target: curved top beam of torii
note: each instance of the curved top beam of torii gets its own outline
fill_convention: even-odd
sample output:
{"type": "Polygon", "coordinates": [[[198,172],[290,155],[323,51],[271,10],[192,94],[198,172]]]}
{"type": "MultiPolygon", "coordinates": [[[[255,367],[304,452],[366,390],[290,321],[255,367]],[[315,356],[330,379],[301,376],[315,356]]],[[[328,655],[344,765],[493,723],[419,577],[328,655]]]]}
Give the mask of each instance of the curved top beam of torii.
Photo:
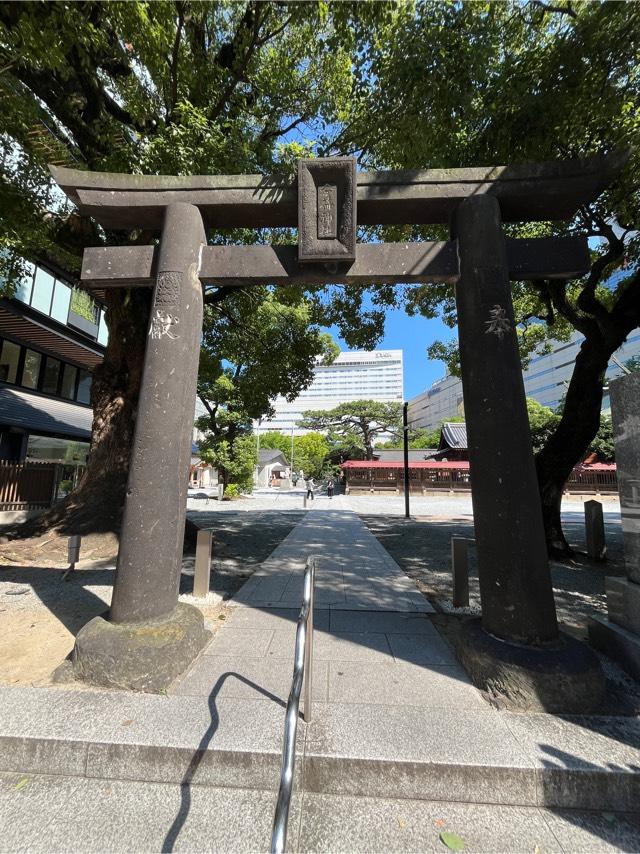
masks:
{"type": "MultiPolygon", "coordinates": [[[[562,220],[572,218],[579,206],[593,200],[612,182],[628,158],[628,151],[619,151],[611,154],[572,160],[505,166],[408,171],[360,172],[356,175],[357,216],[358,225],[448,223],[454,211],[465,198],[479,194],[493,194],[499,199],[502,218],[504,222],[562,220]]],[[[166,205],[182,201],[199,207],[205,226],[223,228],[246,227],[296,227],[298,223],[297,179],[274,176],[247,175],[153,176],[93,172],[49,166],[53,178],[83,214],[91,216],[108,229],[144,228],[161,229],[166,205]]]]}

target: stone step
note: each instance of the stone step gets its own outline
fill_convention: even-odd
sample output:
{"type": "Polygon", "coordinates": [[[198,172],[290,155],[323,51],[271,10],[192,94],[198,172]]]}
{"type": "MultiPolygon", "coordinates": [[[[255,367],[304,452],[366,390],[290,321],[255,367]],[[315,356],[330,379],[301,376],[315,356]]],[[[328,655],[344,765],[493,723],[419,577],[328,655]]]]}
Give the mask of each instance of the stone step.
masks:
{"type": "Polygon", "coordinates": [[[572,852],[570,853],[640,851],[640,814],[566,810],[553,810],[531,807],[474,804],[419,800],[372,798],[304,793],[301,803],[301,818],[296,849],[301,852],[344,852],[368,854],[386,854],[390,852],[447,852],[440,834],[455,834],[464,844],[464,851],[512,854],[516,852],[572,852]]]}
{"type": "MultiPolygon", "coordinates": [[[[226,788],[13,773],[0,773],[0,835],[2,851],[141,852],[168,851],[205,852],[215,851],[268,852],[276,793],[239,788],[226,788]]],[[[536,807],[504,806],[403,799],[387,799],[311,793],[295,794],[291,805],[287,846],[289,852],[367,852],[446,852],[441,835],[454,834],[464,842],[465,850],[480,852],[571,852],[640,851],[640,816],[628,813],[543,809],[536,807]]]]}
{"type": "MultiPolygon", "coordinates": [[[[300,722],[294,791],[329,795],[574,809],[637,810],[640,803],[640,720],[628,718],[592,717],[559,718],[549,715],[512,715],[482,708],[464,709],[392,705],[392,696],[387,704],[316,703],[311,726],[300,722]]],[[[28,774],[51,774],[98,780],[157,782],[273,792],[278,787],[284,719],[284,700],[274,695],[257,700],[233,697],[162,696],[83,690],[1,688],[0,693],[0,771],[28,774]]]]}
{"type": "MultiPolygon", "coordinates": [[[[162,851],[221,852],[249,852],[268,851],[275,804],[275,793],[239,788],[235,789],[133,781],[102,780],[73,777],[0,773],[0,850],[5,851],[56,852],[158,852],[162,851]]],[[[300,796],[293,798],[290,813],[291,840],[295,846],[300,817],[300,796]]]]}
{"type": "MultiPolygon", "coordinates": [[[[0,770],[42,774],[53,774],[109,780],[133,780],[268,790],[278,789],[284,721],[284,703],[270,695],[265,701],[229,698],[197,698],[91,690],[25,689],[1,688],[0,693],[0,770]]],[[[305,740],[301,738],[297,747],[301,757],[305,740]]]]}

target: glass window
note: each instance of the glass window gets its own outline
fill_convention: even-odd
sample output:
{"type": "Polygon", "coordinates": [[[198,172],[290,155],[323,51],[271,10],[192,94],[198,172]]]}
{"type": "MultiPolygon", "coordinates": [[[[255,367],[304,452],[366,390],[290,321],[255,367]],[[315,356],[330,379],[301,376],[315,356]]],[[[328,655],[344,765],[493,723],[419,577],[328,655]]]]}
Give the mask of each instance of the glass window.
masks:
{"type": "Polygon", "coordinates": [[[59,462],[85,464],[89,453],[89,443],[83,442],[30,435],[28,439],[27,454],[27,459],[61,461],[59,462]]]}
{"type": "Polygon", "coordinates": [[[16,288],[15,298],[27,304],[30,302],[33,282],[34,269],[34,265],[26,261],[25,267],[25,271],[17,285],[16,288]]]}
{"type": "Polygon", "coordinates": [[[74,399],[75,393],[75,387],[77,372],[77,368],[69,364],[65,364],[64,367],[61,391],[61,395],[66,398],[71,400],[74,399]]]}
{"type": "Polygon", "coordinates": [[[105,320],[105,311],[101,309],[100,314],[100,319],[98,336],[97,340],[100,345],[106,346],[108,341],[108,331],[105,320]]]}
{"type": "Polygon", "coordinates": [[[90,404],[91,383],[92,379],[91,375],[88,371],[80,370],[77,398],[76,398],[79,403],[90,404]]]}
{"type": "Polygon", "coordinates": [[[78,288],[74,288],[71,295],[71,311],[84,319],[91,324],[97,325],[97,305],[89,293],[78,288]]]}
{"type": "Polygon", "coordinates": [[[42,392],[49,394],[57,394],[58,381],[61,365],[60,361],[47,356],[45,364],[42,387],[42,392]]]}
{"type": "Polygon", "coordinates": [[[51,317],[60,322],[66,324],[68,319],[68,314],[71,297],[71,288],[59,280],[56,280],[51,311],[51,317]]]}
{"type": "Polygon", "coordinates": [[[11,383],[15,383],[16,381],[19,357],[21,348],[17,344],[5,340],[2,344],[0,359],[0,381],[11,383]]]}
{"type": "Polygon", "coordinates": [[[32,307],[48,315],[50,312],[54,283],[54,277],[38,266],[36,270],[31,303],[32,307]]]}
{"type": "Polygon", "coordinates": [[[28,349],[26,352],[22,378],[22,385],[28,388],[36,389],[38,384],[38,378],[41,361],[41,354],[28,349]]]}

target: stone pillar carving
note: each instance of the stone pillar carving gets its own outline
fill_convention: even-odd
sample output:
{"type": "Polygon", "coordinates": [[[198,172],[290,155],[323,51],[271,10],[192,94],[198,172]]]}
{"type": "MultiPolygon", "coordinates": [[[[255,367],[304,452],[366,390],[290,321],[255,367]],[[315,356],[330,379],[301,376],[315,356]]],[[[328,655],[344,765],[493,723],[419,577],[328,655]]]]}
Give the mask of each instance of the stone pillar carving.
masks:
{"type": "Polygon", "coordinates": [[[91,683],[147,691],[161,690],[191,663],[208,638],[200,611],[190,606],[178,604],[186,503],[203,309],[202,289],[198,274],[202,248],[206,242],[201,216],[195,205],[177,203],[167,206],[159,251],[144,365],[111,610],[108,621],[97,617],[82,629],[76,639],[73,664],[75,675],[91,683]]]}

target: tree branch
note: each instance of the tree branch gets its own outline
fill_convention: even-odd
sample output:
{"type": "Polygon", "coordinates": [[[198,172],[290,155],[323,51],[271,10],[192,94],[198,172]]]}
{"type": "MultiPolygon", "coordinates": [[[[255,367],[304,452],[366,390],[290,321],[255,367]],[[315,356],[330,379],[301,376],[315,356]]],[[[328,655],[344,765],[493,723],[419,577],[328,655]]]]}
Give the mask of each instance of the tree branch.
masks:
{"type": "Polygon", "coordinates": [[[291,22],[293,18],[293,15],[290,15],[280,27],[258,40],[257,45],[258,48],[262,47],[266,43],[274,38],[286,29],[286,28],[291,22]]]}
{"type": "Polygon", "coordinates": [[[547,287],[553,307],[558,313],[566,319],[579,331],[586,337],[590,335],[598,332],[598,326],[596,322],[582,315],[569,303],[566,293],[567,280],[548,280],[547,287]]]}
{"type": "Polygon", "coordinates": [[[244,75],[247,67],[256,50],[259,30],[262,23],[259,12],[259,3],[249,3],[232,41],[232,48],[235,68],[227,85],[224,89],[217,102],[209,112],[208,117],[210,121],[215,121],[229,101],[236,87],[244,75]],[[242,42],[242,30],[251,27],[251,38],[241,62],[235,62],[235,46],[242,42]]]}
{"type": "Polygon", "coordinates": [[[583,215],[599,228],[598,234],[606,239],[609,245],[608,250],[595,261],[592,266],[586,282],[577,300],[577,306],[580,310],[588,313],[601,320],[605,320],[608,315],[608,311],[596,297],[595,292],[606,267],[622,257],[624,252],[624,240],[616,235],[613,227],[589,206],[584,206],[583,215]]]}
{"type": "Polygon", "coordinates": [[[279,128],[274,131],[263,130],[258,139],[262,142],[267,142],[268,140],[277,138],[289,132],[303,122],[307,120],[307,116],[302,116],[283,128],[279,128]]]}
{"type": "Polygon", "coordinates": [[[211,417],[215,417],[215,412],[213,408],[212,408],[210,404],[200,392],[198,392],[198,396],[203,405],[208,412],[211,417]]]}
{"type": "Polygon", "coordinates": [[[568,15],[574,19],[577,19],[577,14],[573,9],[569,1],[566,6],[556,6],[548,4],[539,0],[531,0],[531,5],[539,8],[543,10],[543,14],[550,13],[564,15],[564,14],[568,15]]]}
{"type": "Polygon", "coordinates": [[[183,2],[176,2],[176,7],[178,15],[178,24],[175,37],[170,65],[170,103],[168,104],[166,125],[171,125],[173,118],[173,114],[177,102],[178,94],[178,75],[179,53],[185,16],[185,8],[183,2]]]}

